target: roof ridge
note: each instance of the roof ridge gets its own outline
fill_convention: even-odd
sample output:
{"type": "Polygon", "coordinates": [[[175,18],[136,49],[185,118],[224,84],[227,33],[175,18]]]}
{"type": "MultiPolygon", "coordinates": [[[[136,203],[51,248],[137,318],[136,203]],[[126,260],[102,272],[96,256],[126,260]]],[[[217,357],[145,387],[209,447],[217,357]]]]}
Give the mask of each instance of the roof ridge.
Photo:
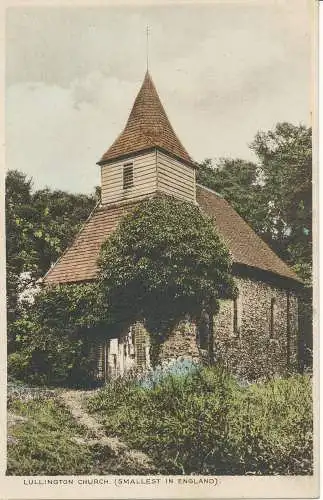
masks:
{"type": "Polygon", "coordinates": [[[223,195],[222,195],[216,191],[202,184],[198,183],[196,183],[196,186],[200,187],[215,194],[219,197],[223,199],[225,199],[223,195]]]}

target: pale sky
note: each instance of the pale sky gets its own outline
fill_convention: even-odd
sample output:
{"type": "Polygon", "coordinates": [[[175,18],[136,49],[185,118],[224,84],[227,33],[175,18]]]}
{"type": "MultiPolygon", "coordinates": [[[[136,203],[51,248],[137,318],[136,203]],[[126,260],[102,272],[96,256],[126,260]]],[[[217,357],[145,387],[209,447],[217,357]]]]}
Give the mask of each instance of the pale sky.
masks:
{"type": "Polygon", "coordinates": [[[33,178],[35,188],[48,187],[76,192],[90,192],[100,183],[99,168],[96,163],[123,128],[146,71],[146,24],[150,26],[150,72],[174,129],[193,159],[198,162],[205,158],[232,157],[255,159],[248,146],[258,130],[268,130],[281,120],[310,125],[311,98],[311,29],[308,3],[300,0],[213,3],[196,5],[81,7],[47,7],[11,8],[7,10],[6,35],[6,168],[21,170],[33,178]]]}

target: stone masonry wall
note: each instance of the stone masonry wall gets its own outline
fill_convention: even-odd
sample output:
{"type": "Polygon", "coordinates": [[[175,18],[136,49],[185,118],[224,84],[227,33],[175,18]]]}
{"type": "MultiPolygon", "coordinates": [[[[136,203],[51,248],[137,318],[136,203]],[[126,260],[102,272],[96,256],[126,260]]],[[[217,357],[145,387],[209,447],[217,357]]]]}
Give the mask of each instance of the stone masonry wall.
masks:
{"type": "Polygon", "coordinates": [[[159,360],[163,365],[163,363],[180,359],[190,359],[196,361],[200,360],[200,355],[197,343],[196,334],[196,327],[195,323],[188,319],[179,322],[161,346],[159,353],[159,360]]]}
{"type": "MultiPolygon", "coordinates": [[[[298,299],[294,292],[259,281],[236,277],[239,293],[235,308],[232,300],[221,301],[219,313],[214,317],[214,352],[215,362],[223,361],[230,371],[243,378],[251,380],[276,374],[284,374],[288,369],[295,370],[298,366],[298,299]]],[[[160,346],[158,354],[158,363],[164,364],[171,361],[189,359],[195,361],[208,361],[207,351],[200,349],[198,339],[196,323],[187,317],[178,323],[166,339],[160,346]]],[[[127,363],[119,357],[128,354],[133,357],[133,365],[140,370],[145,370],[151,366],[150,346],[150,336],[143,324],[138,322],[131,327],[133,338],[127,343],[123,338],[119,339],[120,347],[117,358],[118,372],[122,373],[127,363]],[[134,352],[128,353],[127,347],[129,342],[134,348],[134,352]]],[[[109,346],[107,353],[107,368],[110,368],[111,342],[118,339],[108,340],[109,346]]],[[[101,379],[104,370],[102,357],[100,368],[101,379]]],[[[113,375],[109,370],[109,376],[113,375]]]]}
{"type": "Polygon", "coordinates": [[[230,300],[221,301],[219,313],[214,317],[214,348],[216,361],[222,359],[225,364],[231,371],[244,378],[250,379],[277,374],[283,374],[288,369],[296,369],[298,361],[297,357],[298,345],[298,301],[296,295],[291,291],[278,288],[266,283],[245,278],[236,278],[239,291],[236,309],[236,324],[238,328],[234,332],[234,302],[230,300]]]}

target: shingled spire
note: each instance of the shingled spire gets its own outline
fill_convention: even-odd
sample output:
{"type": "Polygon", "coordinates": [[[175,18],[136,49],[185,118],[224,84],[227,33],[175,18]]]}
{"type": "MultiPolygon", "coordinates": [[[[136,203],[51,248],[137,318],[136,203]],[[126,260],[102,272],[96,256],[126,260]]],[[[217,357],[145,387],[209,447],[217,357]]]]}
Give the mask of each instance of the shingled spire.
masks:
{"type": "Polygon", "coordinates": [[[112,145],[106,152],[98,163],[100,165],[112,162],[119,158],[143,151],[155,147],[163,150],[188,163],[193,164],[192,160],[176,135],[171,125],[157,92],[156,88],[147,69],[143,83],[136,98],[125,128],[112,145]]]}

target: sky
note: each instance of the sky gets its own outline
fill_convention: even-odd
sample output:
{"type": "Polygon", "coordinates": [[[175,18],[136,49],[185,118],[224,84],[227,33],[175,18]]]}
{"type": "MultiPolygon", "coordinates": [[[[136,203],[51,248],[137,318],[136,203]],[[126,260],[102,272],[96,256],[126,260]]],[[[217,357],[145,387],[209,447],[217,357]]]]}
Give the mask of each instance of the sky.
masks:
{"type": "Polygon", "coordinates": [[[19,7],[6,9],[6,167],[24,172],[33,179],[34,189],[47,187],[74,192],[90,193],[100,182],[100,170],[96,163],[123,129],[146,70],[146,25],[150,26],[149,49],[149,69],[172,125],[184,146],[196,162],[206,158],[235,157],[256,160],[249,146],[258,130],[270,130],[280,121],[309,125],[311,108],[311,29],[309,3],[302,0],[237,1],[232,2],[160,5],[124,5],[96,7],[19,7]]]}

